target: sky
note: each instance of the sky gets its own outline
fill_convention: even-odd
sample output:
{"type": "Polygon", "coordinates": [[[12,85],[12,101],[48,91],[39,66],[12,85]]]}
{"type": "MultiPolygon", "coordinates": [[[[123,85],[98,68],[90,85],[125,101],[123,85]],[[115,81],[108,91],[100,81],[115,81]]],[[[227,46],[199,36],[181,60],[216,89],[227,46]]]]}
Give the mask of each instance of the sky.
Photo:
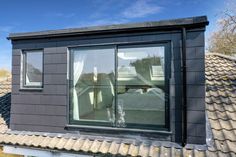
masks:
{"type": "Polygon", "coordinates": [[[150,21],[154,21],[195,16],[207,15],[210,24],[207,28],[206,35],[206,41],[212,32],[217,29],[216,25],[219,18],[220,13],[227,8],[227,0],[37,0],[0,0],[0,69],[3,68],[11,70],[11,42],[6,39],[9,33],[20,32],[26,32],[48,30],[56,29],[73,28],[113,24],[128,23],[150,21]]]}

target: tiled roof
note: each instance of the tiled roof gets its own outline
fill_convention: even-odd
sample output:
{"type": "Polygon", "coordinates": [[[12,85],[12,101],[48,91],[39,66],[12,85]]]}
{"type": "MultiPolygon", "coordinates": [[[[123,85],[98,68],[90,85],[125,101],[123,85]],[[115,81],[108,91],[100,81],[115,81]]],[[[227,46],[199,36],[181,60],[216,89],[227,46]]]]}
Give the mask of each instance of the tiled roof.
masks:
{"type": "Polygon", "coordinates": [[[11,92],[11,78],[5,78],[7,79],[0,80],[0,97],[1,97],[11,92]]]}
{"type": "Polygon", "coordinates": [[[206,73],[206,107],[208,118],[212,129],[214,144],[215,142],[215,152],[228,153],[236,153],[236,59],[221,55],[217,54],[211,54],[207,56],[205,61],[206,73]]]}
{"type": "Polygon", "coordinates": [[[26,146],[32,148],[50,149],[62,151],[90,153],[103,154],[108,154],[126,156],[186,156],[190,157],[194,156],[201,157],[207,156],[211,157],[224,156],[236,156],[236,102],[235,98],[236,84],[235,82],[236,78],[236,64],[235,60],[222,56],[212,54],[206,56],[206,109],[211,128],[209,131],[212,131],[213,135],[213,146],[205,150],[200,147],[194,146],[190,148],[187,146],[183,148],[175,143],[151,140],[135,139],[126,139],[97,136],[92,136],[76,134],[60,134],[32,132],[16,131],[7,130],[7,128],[3,120],[0,117],[0,143],[2,144],[18,146],[26,146]]]}
{"type": "Polygon", "coordinates": [[[53,150],[68,151],[72,153],[76,153],[81,152],[91,154],[102,154],[128,156],[133,156],[154,157],[162,155],[167,156],[183,156],[183,154],[186,156],[205,156],[206,153],[210,156],[211,152],[206,152],[203,150],[191,149],[182,148],[176,144],[166,142],[154,141],[148,141],[142,140],[140,141],[136,139],[126,139],[116,138],[102,137],[71,134],[55,134],[24,132],[13,132],[9,131],[4,134],[0,134],[0,143],[5,144],[12,145],[27,146],[32,148],[53,149],[53,150]]]}
{"type": "Polygon", "coordinates": [[[0,118],[0,132],[1,134],[6,132],[8,129],[8,127],[5,121],[1,116],[0,118]]]}
{"type": "Polygon", "coordinates": [[[10,110],[11,96],[10,91],[11,93],[11,78],[7,78],[5,79],[0,81],[0,111],[1,117],[3,117],[7,124],[8,125],[9,125],[10,117],[10,110]]]}

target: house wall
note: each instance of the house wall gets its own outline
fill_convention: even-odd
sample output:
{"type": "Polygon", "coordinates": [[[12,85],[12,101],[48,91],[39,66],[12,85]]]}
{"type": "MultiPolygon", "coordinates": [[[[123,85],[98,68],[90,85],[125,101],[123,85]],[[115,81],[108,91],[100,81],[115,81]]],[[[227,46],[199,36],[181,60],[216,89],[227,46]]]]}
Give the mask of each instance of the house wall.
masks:
{"type": "MultiPolygon", "coordinates": [[[[16,155],[19,153],[11,154],[5,153],[3,152],[3,148],[4,147],[0,146],[0,157],[24,157],[24,155],[16,155]]],[[[13,153],[12,151],[11,153],[13,153]]]]}
{"type": "MultiPolygon", "coordinates": [[[[67,72],[67,47],[90,44],[124,43],[125,42],[143,42],[154,41],[158,42],[167,41],[171,42],[171,58],[170,101],[170,121],[171,133],[164,136],[165,140],[168,140],[176,142],[181,142],[181,106],[182,102],[180,89],[182,85],[181,76],[181,30],[176,31],[152,32],[140,33],[136,32],[128,34],[113,34],[69,37],[59,38],[36,39],[26,40],[16,40],[12,41],[13,46],[12,59],[12,96],[11,119],[10,126],[12,130],[44,131],[47,132],[70,132],[64,128],[67,124],[67,115],[68,101],[69,103],[67,72]],[[21,62],[21,51],[29,49],[44,49],[44,86],[42,91],[24,90],[20,90],[20,76],[21,70],[20,66],[21,62]]],[[[205,87],[204,83],[205,79],[204,66],[204,28],[187,30],[187,86],[188,126],[188,143],[193,143],[200,144],[205,143],[205,87]]],[[[146,135],[140,134],[142,136],[146,135]]]]}

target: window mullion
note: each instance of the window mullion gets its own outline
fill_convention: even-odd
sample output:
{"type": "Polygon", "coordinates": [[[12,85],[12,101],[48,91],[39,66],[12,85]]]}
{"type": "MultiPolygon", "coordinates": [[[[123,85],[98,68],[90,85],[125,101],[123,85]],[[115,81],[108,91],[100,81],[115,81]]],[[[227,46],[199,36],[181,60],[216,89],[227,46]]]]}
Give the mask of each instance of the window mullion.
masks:
{"type": "Polygon", "coordinates": [[[114,87],[115,91],[114,94],[115,92],[115,98],[114,96],[115,101],[114,106],[115,112],[114,110],[115,114],[115,123],[114,124],[117,128],[117,117],[118,119],[117,115],[118,117],[117,110],[117,90],[118,86],[117,85],[118,71],[117,72],[118,64],[118,55],[117,57],[118,51],[118,47],[116,44],[115,49],[115,56],[114,54],[115,62],[115,68],[114,66],[115,70],[115,83],[114,87]]]}
{"type": "Polygon", "coordinates": [[[26,63],[27,59],[26,56],[27,58],[25,51],[23,54],[23,79],[22,77],[23,81],[23,84],[21,85],[25,86],[26,82],[26,63]]]}

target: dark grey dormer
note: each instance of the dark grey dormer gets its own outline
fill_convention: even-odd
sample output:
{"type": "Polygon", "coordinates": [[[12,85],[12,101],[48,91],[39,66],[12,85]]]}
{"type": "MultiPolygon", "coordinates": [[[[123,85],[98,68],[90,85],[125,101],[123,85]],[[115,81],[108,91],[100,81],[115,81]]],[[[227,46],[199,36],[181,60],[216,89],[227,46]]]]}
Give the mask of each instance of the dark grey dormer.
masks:
{"type": "Polygon", "coordinates": [[[10,128],[16,130],[51,132],[70,132],[83,134],[122,137],[130,137],[148,139],[155,139],[186,144],[206,144],[205,100],[204,33],[208,22],[205,16],[150,22],[69,29],[24,33],[11,33],[8,38],[12,41],[13,48],[12,53],[12,102],[10,128]]]}

